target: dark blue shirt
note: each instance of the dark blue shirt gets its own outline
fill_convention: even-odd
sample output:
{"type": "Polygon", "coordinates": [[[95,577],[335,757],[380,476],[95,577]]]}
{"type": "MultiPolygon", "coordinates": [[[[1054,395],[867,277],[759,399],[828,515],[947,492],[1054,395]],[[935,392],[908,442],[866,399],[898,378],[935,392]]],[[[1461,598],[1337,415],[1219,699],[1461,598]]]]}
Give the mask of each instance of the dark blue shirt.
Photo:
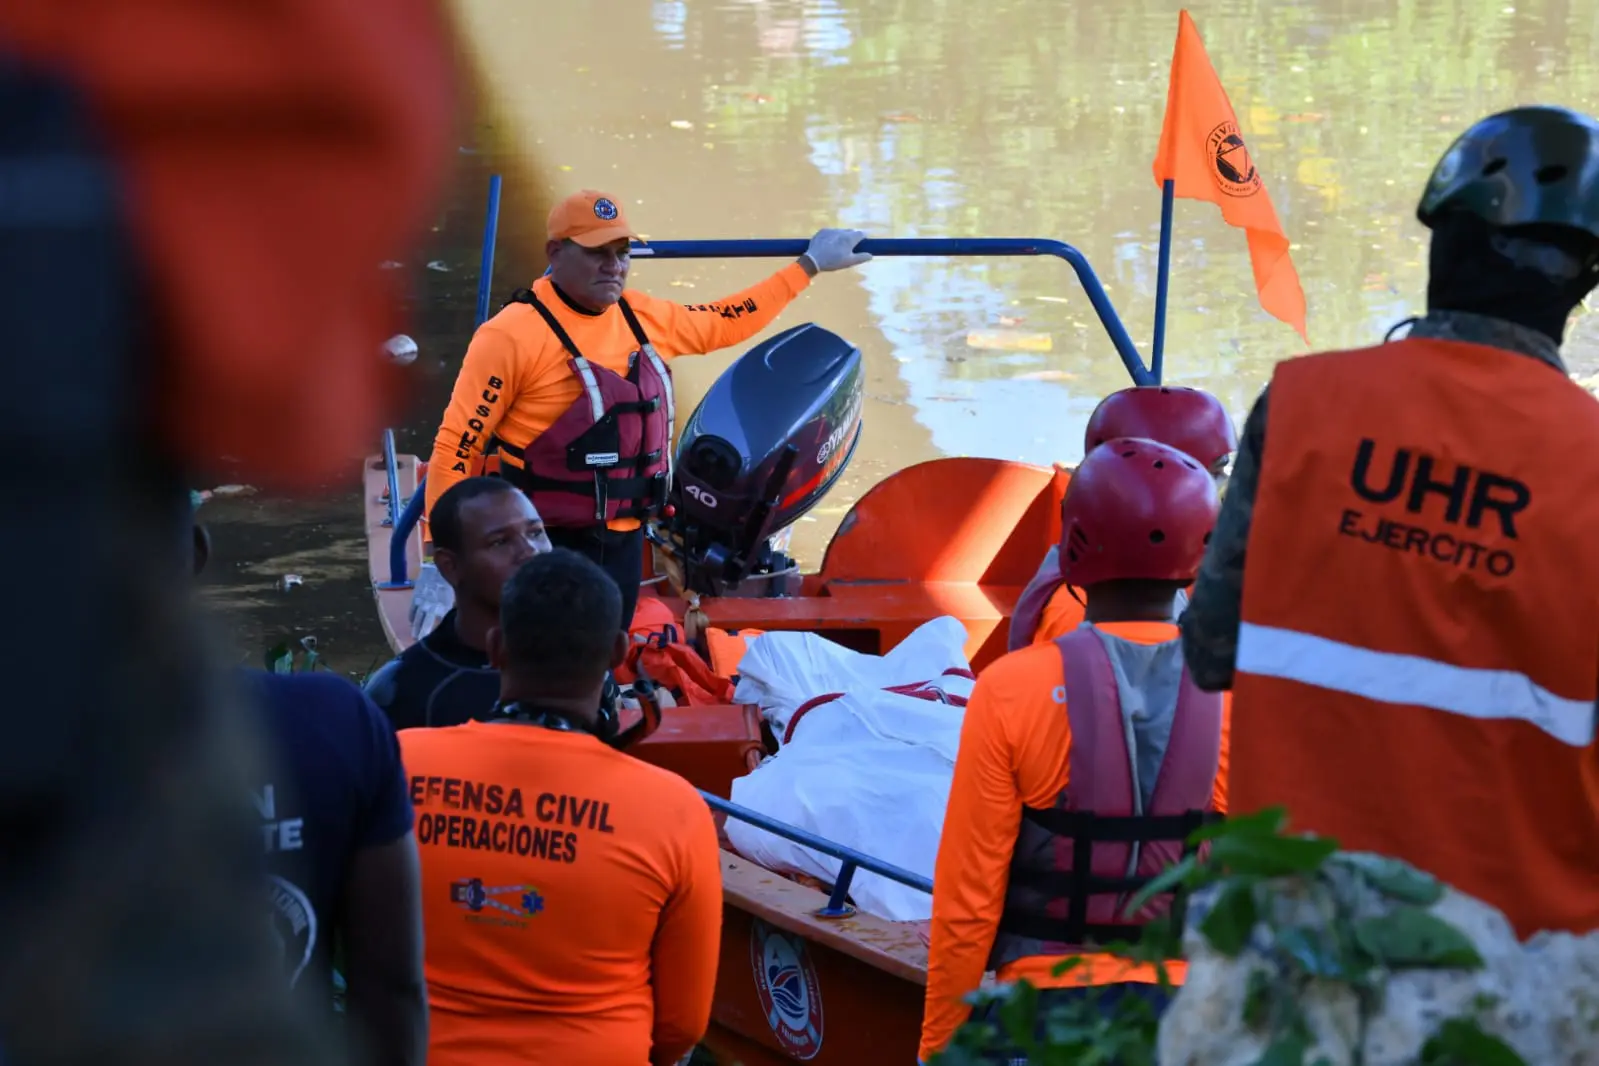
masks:
{"type": "Polygon", "coordinates": [[[412,829],[413,815],[396,738],[386,716],[350,681],[331,673],[282,675],[248,671],[266,698],[262,702],[273,758],[269,779],[253,792],[270,882],[273,926],[283,950],[284,969],[292,985],[332,1005],[332,951],[347,869],[355,851],[396,842],[412,829]]]}

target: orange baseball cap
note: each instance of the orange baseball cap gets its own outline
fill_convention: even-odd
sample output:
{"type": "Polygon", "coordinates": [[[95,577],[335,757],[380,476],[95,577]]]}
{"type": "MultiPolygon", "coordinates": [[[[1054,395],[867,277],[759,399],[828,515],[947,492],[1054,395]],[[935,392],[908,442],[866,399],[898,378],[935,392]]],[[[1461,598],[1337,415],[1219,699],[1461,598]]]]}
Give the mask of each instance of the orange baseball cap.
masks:
{"type": "Polygon", "coordinates": [[[559,202],[550,212],[547,223],[548,238],[554,240],[569,239],[585,247],[595,248],[619,239],[628,238],[641,240],[628,222],[616,198],[596,190],[583,190],[559,202]]]}

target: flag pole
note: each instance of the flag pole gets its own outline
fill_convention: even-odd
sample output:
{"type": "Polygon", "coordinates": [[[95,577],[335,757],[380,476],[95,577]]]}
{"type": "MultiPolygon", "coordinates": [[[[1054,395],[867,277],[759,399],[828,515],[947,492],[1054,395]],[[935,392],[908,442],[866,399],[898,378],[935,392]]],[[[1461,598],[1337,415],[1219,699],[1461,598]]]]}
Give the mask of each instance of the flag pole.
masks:
{"type": "Polygon", "coordinates": [[[1154,329],[1150,367],[1155,383],[1160,384],[1163,379],[1163,353],[1164,349],[1174,204],[1174,181],[1168,178],[1162,182],[1162,200],[1154,329]]]}

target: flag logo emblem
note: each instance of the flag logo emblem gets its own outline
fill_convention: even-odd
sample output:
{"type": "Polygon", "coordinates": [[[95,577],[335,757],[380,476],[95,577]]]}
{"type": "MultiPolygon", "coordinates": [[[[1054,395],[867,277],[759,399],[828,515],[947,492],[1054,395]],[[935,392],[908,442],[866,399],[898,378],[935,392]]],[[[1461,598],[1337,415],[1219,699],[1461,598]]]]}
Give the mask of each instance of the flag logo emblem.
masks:
{"type": "Polygon", "coordinates": [[[1207,140],[1207,148],[1212,160],[1218,184],[1222,191],[1231,196],[1243,197],[1252,195],[1260,189],[1261,181],[1248,149],[1235,122],[1229,121],[1220,124],[1211,131],[1207,140]]]}

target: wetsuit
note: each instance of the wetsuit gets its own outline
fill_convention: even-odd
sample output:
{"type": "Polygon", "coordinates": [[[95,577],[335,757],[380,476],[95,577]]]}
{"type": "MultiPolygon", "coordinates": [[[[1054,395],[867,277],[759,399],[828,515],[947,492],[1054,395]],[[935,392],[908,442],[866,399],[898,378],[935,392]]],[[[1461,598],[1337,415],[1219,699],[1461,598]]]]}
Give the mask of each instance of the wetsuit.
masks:
{"type": "Polygon", "coordinates": [[[456,632],[456,612],[453,608],[430,633],[372,674],[365,683],[365,694],[386,713],[394,729],[453,726],[485,717],[499,698],[500,674],[490,666],[486,652],[463,644],[456,632]]]}

